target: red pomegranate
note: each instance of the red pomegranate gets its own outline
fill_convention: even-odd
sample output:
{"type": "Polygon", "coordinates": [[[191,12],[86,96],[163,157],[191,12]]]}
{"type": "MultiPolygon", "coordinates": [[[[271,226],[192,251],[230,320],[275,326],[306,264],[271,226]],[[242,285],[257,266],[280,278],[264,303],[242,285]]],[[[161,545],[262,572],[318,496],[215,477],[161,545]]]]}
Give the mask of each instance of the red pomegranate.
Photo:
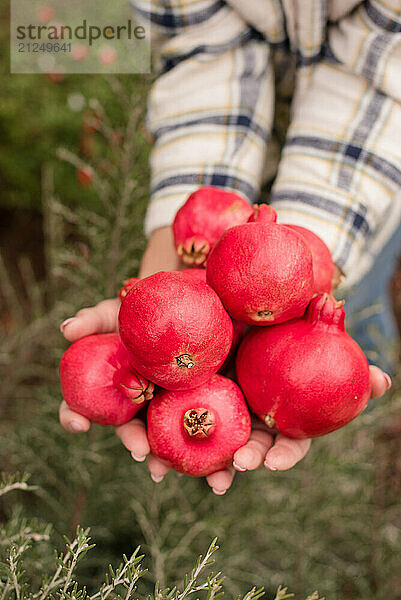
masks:
{"type": "MultiPolygon", "coordinates": [[[[332,259],[330,251],[322,239],[310,230],[301,226],[295,225],[285,225],[302,236],[309,247],[312,255],[314,284],[315,288],[315,293],[331,292],[333,279],[335,270],[335,265],[332,259]]],[[[257,222],[272,223],[277,221],[277,214],[272,206],[265,204],[253,204],[254,212],[247,222],[257,222]]]]}
{"type": "MultiPolygon", "coordinates": [[[[248,326],[244,323],[235,319],[232,319],[233,329],[233,338],[231,348],[227,357],[219,371],[219,372],[224,373],[229,366],[231,366],[239,343],[245,334],[247,327],[248,326]]],[[[202,268],[190,268],[182,271],[183,274],[191,278],[199,280],[206,282],[206,270],[202,268]]]]}
{"type": "Polygon", "coordinates": [[[275,223],[276,213],[270,206],[262,205],[256,209],[249,223],[234,226],[226,231],[215,246],[208,259],[207,266],[207,283],[216,291],[230,315],[234,318],[252,325],[270,325],[301,316],[312,297],[314,292],[312,257],[311,251],[302,236],[285,226],[275,223]]]}
{"type": "Polygon", "coordinates": [[[287,436],[300,439],[322,436],[346,425],[363,411],[370,397],[369,367],[367,360],[358,344],[345,331],[343,301],[337,302],[335,298],[323,293],[313,299],[304,317],[269,328],[252,330],[244,339],[237,354],[236,367],[238,381],[252,410],[270,427],[274,427],[287,436]]]}
{"type": "Polygon", "coordinates": [[[176,392],[162,391],[158,393],[149,405],[147,416],[148,436],[150,446],[153,453],[160,458],[169,461],[175,470],[193,476],[201,477],[226,468],[232,463],[234,453],[249,440],[251,429],[251,419],[242,392],[234,382],[220,375],[215,375],[196,389],[176,392]]]}
{"type": "Polygon", "coordinates": [[[62,392],[65,400],[71,409],[87,418],[91,421],[103,425],[120,425],[129,421],[153,395],[154,386],[144,378],[133,372],[129,365],[129,354],[122,344],[117,334],[98,334],[82,338],[72,344],[63,355],[60,365],[60,373],[62,392]]]}
{"type": "Polygon", "coordinates": [[[301,235],[309,246],[312,254],[313,268],[314,284],[316,293],[331,293],[333,280],[335,269],[335,265],[331,256],[330,250],[320,237],[308,229],[297,225],[288,225],[286,226],[295,231],[301,235]]]}
{"type": "Polygon", "coordinates": [[[206,270],[203,268],[188,268],[180,272],[192,279],[205,282],[206,284],[206,270]]]}
{"type": "Polygon", "coordinates": [[[199,266],[204,264],[211,250],[226,229],[240,223],[245,223],[252,213],[252,208],[246,200],[237,194],[211,186],[207,186],[199,189],[190,195],[185,203],[177,212],[173,225],[175,244],[178,254],[183,262],[188,265],[195,265],[199,266]]]}
{"type": "Polygon", "coordinates": [[[157,384],[169,390],[178,390],[196,387],[209,379],[222,365],[230,350],[233,334],[232,322],[216,293],[204,282],[189,277],[183,273],[171,271],[157,273],[139,281],[128,293],[121,306],[119,316],[120,333],[123,341],[132,353],[131,363],[134,369],[157,384]]]}

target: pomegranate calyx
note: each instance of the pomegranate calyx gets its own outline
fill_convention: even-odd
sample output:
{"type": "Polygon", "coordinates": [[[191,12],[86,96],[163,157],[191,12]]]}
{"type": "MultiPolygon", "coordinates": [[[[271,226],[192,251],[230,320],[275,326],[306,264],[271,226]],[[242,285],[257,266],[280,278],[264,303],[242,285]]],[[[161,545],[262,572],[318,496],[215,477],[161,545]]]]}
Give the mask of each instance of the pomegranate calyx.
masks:
{"type": "Polygon", "coordinates": [[[249,217],[248,222],[251,223],[255,222],[262,223],[277,223],[277,214],[273,207],[267,204],[263,203],[261,204],[253,204],[253,214],[249,217]]]}
{"type": "Polygon", "coordinates": [[[123,392],[130,400],[136,404],[140,404],[153,398],[154,384],[149,382],[146,388],[137,388],[124,385],[120,381],[119,385],[123,392]]]}
{"type": "Polygon", "coordinates": [[[216,424],[212,421],[212,417],[207,409],[203,408],[198,408],[196,409],[190,409],[185,412],[183,419],[183,425],[185,430],[191,437],[202,438],[208,438],[216,424]]]}
{"type": "Polygon", "coordinates": [[[276,422],[274,418],[268,414],[266,414],[263,419],[267,427],[271,428],[275,428],[276,426],[276,422]]]}
{"type": "Polygon", "coordinates": [[[178,245],[177,252],[184,264],[200,266],[204,263],[208,255],[210,250],[210,244],[205,240],[193,237],[188,239],[183,243],[178,245]]]}
{"type": "Polygon", "coordinates": [[[127,295],[134,286],[139,280],[139,278],[137,277],[132,277],[123,281],[123,286],[119,291],[119,296],[121,303],[127,295]]]}
{"type": "Polygon", "coordinates": [[[185,367],[189,369],[195,366],[195,363],[192,358],[189,354],[183,354],[179,356],[174,357],[176,362],[179,367],[185,367]]]}
{"type": "Polygon", "coordinates": [[[268,318],[272,316],[273,315],[273,311],[269,310],[262,310],[257,313],[259,317],[264,318],[268,318]]]}
{"type": "Polygon", "coordinates": [[[310,303],[305,315],[306,320],[315,324],[320,323],[328,325],[336,325],[339,329],[344,330],[345,311],[343,307],[345,303],[345,300],[339,300],[327,293],[323,293],[315,296],[310,303]]]}
{"type": "Polygon", "coordinates": [[[116,372],[114,383],[127,398],[136,404],[140,404],[151,399],[153,396],[154,388],[154,384],[133,371],[127,367],[123,367],[116,372]]]}

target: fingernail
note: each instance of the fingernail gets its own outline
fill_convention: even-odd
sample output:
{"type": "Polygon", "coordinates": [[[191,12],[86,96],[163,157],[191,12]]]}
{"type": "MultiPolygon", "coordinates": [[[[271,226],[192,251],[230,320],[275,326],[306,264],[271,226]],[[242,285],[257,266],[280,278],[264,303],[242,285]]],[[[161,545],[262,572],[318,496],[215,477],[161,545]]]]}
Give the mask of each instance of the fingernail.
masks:
{"type": "Polygon", "coordinates": [[[142,455],[140,456],[136,455],[132,452],[131,451],[131,455],[134,460],[138,462],[144,462],[146,459],[146,455],[142,455]]]}
{"type": "Polygon", "coordinates": [[[71,322],[75,320],[75,317],[70,317],[62,322],[60,326],[60,331],[63,333],[66,326],[70,324],[71,322]]]}
{"type": "Polygon", "coordinates": [[[225,494],[226,492],[226,490],[220,490],[213,488],[212,489],[213,493],[220,496],[225,494]]]}
{"type": "Polygon", "coordinates": [[[390,376],[386,373],[384,372],[383,374],[387,384],[386,391],[390,389],[392,385],[392,382],[390,376]]]}
{"type": "Polygon", "coordinates": [[[234,462],[233,461],[233,466],[236,470],[241,471],[243,471],[241,472],[248,470],[245,468],[240,466],[234,462]]]}
{"type": "Polygon", "coordinates": [[[163,475],[157,475],[151,474],[151,476],[152,480],[156,483],[158,483],[162,481],[164,477],[163,475]]]}
{"type": "Polygon", "coordinates": [[[84,432],[84,428],[82,426],[80,422],[72,420],[69,424],[70,429],[74,432],[79,433],[84,432]]]}
{"type": "Polygon", "coordinates": [[[277,471],[278,469],[278,468],[274,466],[269,464],[268,462],[264,462],[264,465],[268,470],[273,471],[277,471]]]}

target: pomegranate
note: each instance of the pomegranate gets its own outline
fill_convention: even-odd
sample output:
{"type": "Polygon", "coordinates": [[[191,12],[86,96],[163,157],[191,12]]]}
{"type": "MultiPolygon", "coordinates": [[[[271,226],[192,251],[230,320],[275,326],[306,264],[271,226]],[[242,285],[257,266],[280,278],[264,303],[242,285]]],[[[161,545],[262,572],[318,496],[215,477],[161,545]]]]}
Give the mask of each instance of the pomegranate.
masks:
{"type": "Polygon", "coordinates": [[[230,315],[234,318],[252,325],[270,325],[301,316],[312,297],[314,292],[312,257],[311,251],[302,236],[285,226],[275,223],[276,213],[270,206],[263,205],[257,208],[249,223],[234,226],[226,231],[215,246],[208,259],[207,266],[207,283],[217,292],[230,315]]]}
{"type": "Polygon", "coordinates": [[[180,272],[192,279],[205,282],[206,284],[206,270],[203,268],[188,268],[180,272]]]}
{"type": "MultiPolygon", "coordinates": [[[[220,372],[224,373],[227,369],[231,365],[237,349],[239,343],[245,334],[247,327],[248,326],[244,323],[235,319],[232,319],[233,329],[233,338],[231,348],[227,357],[219,371],[220,372]]],[[[200,280],[206,282],[206,270],[202,268],[193,268],[182,271],[183,274],[188,276],[191,278],[200,280]]]]}
{"type": "Polygon", "coordinates": [[[195,389],[176,392],[160,391],[150,403],[147,415],[148,437],[152,452],[160,458],[169,461],[175,470],[193,476],[201,477],[226,468],[232,463],[234,453],[249,440],[251,429],[251,419],[242,392],[234,382],[220,375],[214,375],[205,383],[195,389]]]}
{"type": "Polygon", "coordinates": [[[178,254],[183,262],[188,265],[195,265],[199,266],[204,264],[211,250],[226,229],[240,223],[245,223],[252,213],[252,207],[244,198],[234,193],[218,188],[207,186],[199,189],[190,195],[185,203],[177,212],[173,225],[175,244],[178,254]]]}
{"type": "MultiPolygon", "coordinates": [[[[295,225],[285,225],[289,228],[301,235],[311,250],[313,267],[313,274],[315,285],[315,293],[331,292],[335,268],[335,265],[332,259],[330,251],[322,239],[310,230],[301,226],[295,225]]],[[[267,204],[253,205],[254,211],[247,222],[259,222],[272,223],[277,221],[277,215],[273,207],[267,204]]]]}
{"type": "Polygon", "coordinates": [[[269,328],[252,330],[244,339],[237,354],[236,367],[238,381],[252,410],[270,427],[274,427],[287,436],[295,438],[308,438],[322,436],[346,425],[363,411],[370,397],[370,383],[368,362],[360,347],[345,331],[343,301],[337,302],[335,298],[326,294],[320,294],[313,299],[304,317],[269,328]]]}
{"type": "Polygon", "coordinates": [[[60,365],[60,373],[62,392],[65,400],[71,409],[87,418],[91,421],[103,425],[118,425],[128,422],[153,395],[154,385],[132,371],[129,364],[129,354],[122,344],[117,334],[98,334],[82,338],[72,344],[63,355],[60,365]]]}
{"type": "Polygon", "coordinates": [[[233,334],[232,322],[216,293],[205,282],[189,277],[181,272],[158,272],[139,281],[127,294],[120,308],[119,319],[120,333],[123,341],[132,353],[131,363],[134,369],[157,384],[169,390],[180,390],[198,386],[210,378],[222,365],[230,350],[233,334]]]}
{"type": "Polygon", "coordinates": [[[300,234],[304,239],[308,245],[312,254],[314,284],[316,293],[331,292],[333,279],[335,270],[335,265],[331,256],[330,250],[320,237],[308,229],[297,225],[285,225],[300,234]]]}

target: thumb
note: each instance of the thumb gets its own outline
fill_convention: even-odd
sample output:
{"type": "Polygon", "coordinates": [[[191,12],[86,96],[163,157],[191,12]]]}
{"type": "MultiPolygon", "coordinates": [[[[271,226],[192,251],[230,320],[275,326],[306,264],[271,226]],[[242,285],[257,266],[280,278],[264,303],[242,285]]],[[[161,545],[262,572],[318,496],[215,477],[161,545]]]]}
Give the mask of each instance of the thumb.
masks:
{"type": "Polygon", "coordinates": [[[66,319],[60,326],[60,330],[68,341],[73,342],[85,336],[101,333],[114,333],[118,331],[118,315],[120,304],[119,299],[109,299],[101,302],[93,307],[81,309],[74,317],[66,319]]]}

